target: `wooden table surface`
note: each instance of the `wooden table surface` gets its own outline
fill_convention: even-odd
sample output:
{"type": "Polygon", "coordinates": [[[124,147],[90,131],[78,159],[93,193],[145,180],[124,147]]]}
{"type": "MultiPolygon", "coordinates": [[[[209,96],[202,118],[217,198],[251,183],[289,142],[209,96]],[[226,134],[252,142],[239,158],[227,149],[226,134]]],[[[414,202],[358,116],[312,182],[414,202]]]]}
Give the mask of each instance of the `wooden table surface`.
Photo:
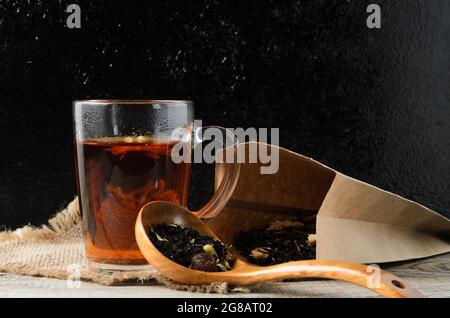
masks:
{"type": "MultiPolygon", "coordinates": [[[[378,297],[375,294],[363,288],[342,282],[323,280],[266,283],[250,287],[249,292],[232,293],[227,295],[192,293],[172,290],[158,284],[127,286],[115,286],[111,287],[90,283],[82,282],[77,287],[70,286],[63,280],[34,277],[21,276],[4,273],[0,273],[0,298],[9,297],[115,297],[123,298],[128,297],[179,297],[183,298],[190,297],[272,297],[378,297]]],[[[383,268],[407,280],[427,297],[450,297],[450,253],[442,255],[419,260],[386,265],[383,268]]]]}

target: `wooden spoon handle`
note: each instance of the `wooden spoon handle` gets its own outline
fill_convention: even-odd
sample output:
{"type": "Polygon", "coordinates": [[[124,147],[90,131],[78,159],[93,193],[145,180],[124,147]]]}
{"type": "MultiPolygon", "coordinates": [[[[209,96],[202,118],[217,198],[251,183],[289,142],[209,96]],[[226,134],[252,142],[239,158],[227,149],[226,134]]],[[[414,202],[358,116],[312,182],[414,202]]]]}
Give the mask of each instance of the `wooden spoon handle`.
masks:
{"type": "Polygon", "coordinates": [[[373,266],[337,261],[325,261],[313,260],[309,261],[290,262],[258,269],[254,271],[248,272],[241,276],[245,280],[249,283],[253,283],[278,279],[301,278],[325,278],[346,281],[369,289],[384,297],[393,298],[423,298],[422,294],[407,282],[392,274],[373,266]]]}

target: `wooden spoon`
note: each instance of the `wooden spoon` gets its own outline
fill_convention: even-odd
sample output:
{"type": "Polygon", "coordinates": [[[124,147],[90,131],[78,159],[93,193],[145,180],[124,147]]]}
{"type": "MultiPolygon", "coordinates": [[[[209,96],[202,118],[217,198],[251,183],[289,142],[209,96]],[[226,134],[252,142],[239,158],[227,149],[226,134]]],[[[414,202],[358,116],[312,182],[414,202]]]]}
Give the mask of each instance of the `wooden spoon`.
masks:
{"type": "Polygon", "coordinates": [[[232,269],[224,272],[206,272],[190,269],[174,262],[162,254],[152,243],[147,234],[152,226],[163,223],[174,223],[186,228],[196,229],[200,234],[217,238],[210,228],[189,210],[173,203],[160,201],[154,201],[144,206],[138,216],[135,228],[136,239],[139,247],[146,260],[157,270],[167,277],[184,284],[208,284],[214,282],[226,282],[232,285],[245,285],[274,280],[298,278],[326,278],[346,281],[369,289],[385,297],[401,298],[408,297],[423,297],[420,292],[398,277],[382,270],[377,274],[366,265],[336,261],[309,260],[305,261],[294,261],[272,266],[262,267],[246,263],[242,259],[237,258],[232,269]],[[379,284],[375,281],[379,277],[379,284]]]}

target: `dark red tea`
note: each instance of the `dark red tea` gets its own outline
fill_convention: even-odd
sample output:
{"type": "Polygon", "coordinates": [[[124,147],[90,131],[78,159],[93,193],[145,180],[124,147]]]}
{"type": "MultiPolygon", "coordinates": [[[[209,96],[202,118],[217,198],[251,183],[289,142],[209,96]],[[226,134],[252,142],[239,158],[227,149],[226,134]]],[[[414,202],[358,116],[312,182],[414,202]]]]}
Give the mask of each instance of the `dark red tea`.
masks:
{"type": "Polygon", "coordinates": [[[171,158],[171,150],[176,142],[139,136],[141,137],[119,137],[92,139],[76,144],[77,160],[77,166],[79,177],[78,183],[84,227],[86,234],[86,251],[90,260],[102,263],[127,264],[145,264],[146,262],[139,250],[135,240],[134,227],[137,215],[142,206],[151,201],[158,200],[170,201],[185,206],[187,202],[187,198],[190,170],[190,163],[174,163],[171,158]]]}

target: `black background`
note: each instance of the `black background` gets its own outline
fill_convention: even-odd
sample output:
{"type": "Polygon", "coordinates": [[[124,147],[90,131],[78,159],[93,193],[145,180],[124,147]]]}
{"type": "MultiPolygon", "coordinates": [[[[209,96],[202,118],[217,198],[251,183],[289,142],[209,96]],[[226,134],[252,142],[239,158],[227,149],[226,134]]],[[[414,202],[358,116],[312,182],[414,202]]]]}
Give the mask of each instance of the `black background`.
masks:
{"type": "MultiPolygon", "coordinates": [[[[0,223],[8,227],[41,223],[75,197],[75,186],[73,166],[71,100],[88,98],[182,98],[194,100],[196,114],[203,122],[231,127],[280,127],[280,145],[312,157],[340,171],[417,201],[450,217],[450,19],[450,2],[445,0],[364,1],[360,0],[258,1],[18,1],[1,0],[0,8],[0,223]],[[373,1],[382,7],[382,29],[366,28],[366,7],[373,1]],[[82,29],[68,29],[65,25],[67,15],[64,11],[70,2],[81,6],[82,29]]],[[[204,194],[197,190],[196,197],[204,194]]]]}

